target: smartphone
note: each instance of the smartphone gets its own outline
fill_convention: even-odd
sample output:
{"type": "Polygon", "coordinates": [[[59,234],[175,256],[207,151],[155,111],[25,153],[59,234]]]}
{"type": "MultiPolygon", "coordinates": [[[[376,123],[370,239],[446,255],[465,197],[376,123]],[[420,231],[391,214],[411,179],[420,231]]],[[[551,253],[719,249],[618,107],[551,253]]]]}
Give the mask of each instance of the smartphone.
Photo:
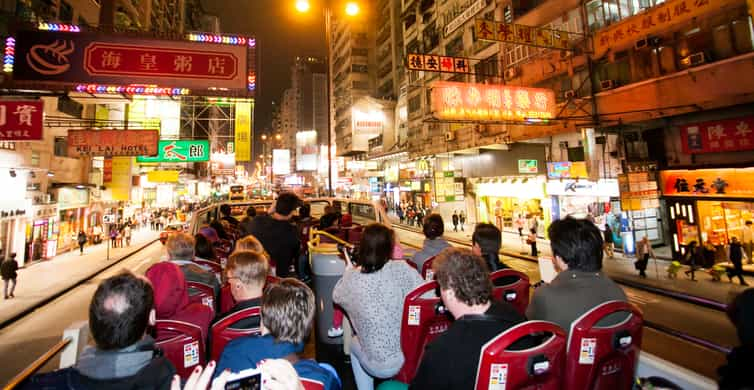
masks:
{"type": "Polygon", "coordinates": [[[346,260],[346,261],[350,262],[353,266],[358,266],[355,257],[352,252],[354,249],[353,247],[349,247],[343,244],[338,243],[337,246],[338,250],[342,252],[343,253],[346,260]]]}
{"type": "Polygon", "coordinates": [[[226,390],[261,390],[262,380],[262,371],[256,368],[251,368],[239,372],[230,376],[227,381],[225,387],[226,390]]]}

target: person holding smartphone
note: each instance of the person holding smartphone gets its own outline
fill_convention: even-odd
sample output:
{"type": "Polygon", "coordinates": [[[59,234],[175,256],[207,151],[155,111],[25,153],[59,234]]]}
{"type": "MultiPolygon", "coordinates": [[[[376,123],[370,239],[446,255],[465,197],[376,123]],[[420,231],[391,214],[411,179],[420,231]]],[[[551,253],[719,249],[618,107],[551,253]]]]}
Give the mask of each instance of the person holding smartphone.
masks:
{"type": "Polygon", "coordinates": [[[350,319],[356,334],[351,343],[351,363],[358,390],[372,390],[374,386],[374,377],[389,378],[397,374],[405,361],[400,344],[400,333],[405,295],[423,283],[423,280],[416,270],[403,261],[390,261],[393,253],[394,235],[391,229],[384,225],[373,223],[365,227],[359,249],[358,263],[353,265],[348,257],[343,278],[336,285],[333,292],[333,301],[344,309],[350,319]]]}

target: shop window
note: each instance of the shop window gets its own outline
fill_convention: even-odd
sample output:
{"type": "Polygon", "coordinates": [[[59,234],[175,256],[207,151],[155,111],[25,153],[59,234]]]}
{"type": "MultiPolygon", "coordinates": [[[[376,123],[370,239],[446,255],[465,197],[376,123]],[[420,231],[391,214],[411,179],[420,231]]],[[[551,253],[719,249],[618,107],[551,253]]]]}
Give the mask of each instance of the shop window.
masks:
{"type": "Polygon", "coordinates": [[[55,137],[54,144],[54,152],[55,156],[62,157],[67,157],[67,137],[55,137]]]}
{"type": "Polygon", "coordinates": [[[754,203],[748,202],[741,202],[697,201],[698,209],[701,238],[702,242],[709,240],[715,245],[727,245],[732,237],[736,237],[741,241],[746,221],[754,220],[754,203]]]}

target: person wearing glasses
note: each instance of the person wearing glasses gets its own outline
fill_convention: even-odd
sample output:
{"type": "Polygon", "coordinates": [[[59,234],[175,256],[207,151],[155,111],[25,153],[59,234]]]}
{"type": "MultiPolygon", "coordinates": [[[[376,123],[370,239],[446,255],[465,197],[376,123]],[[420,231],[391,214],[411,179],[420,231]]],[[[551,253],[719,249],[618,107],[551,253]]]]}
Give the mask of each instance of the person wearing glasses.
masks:
{"type": "MultiPolygon", "coordinates": [[[[229,258],[225,271],[228,284],[230,285],[232,295],[237,303],[229,311],[218,316],[215,320],[215,322],[237,312],[248,308],[261,306],[264,285],[269,271],[269,266],[266,255],[262,252],[243,250],[234,252],[229,258]]],[[[237,329],[249,329],[258,328],[260,324],[259,316],[253,316],[236,321],[231,327],[237,329]]]]}

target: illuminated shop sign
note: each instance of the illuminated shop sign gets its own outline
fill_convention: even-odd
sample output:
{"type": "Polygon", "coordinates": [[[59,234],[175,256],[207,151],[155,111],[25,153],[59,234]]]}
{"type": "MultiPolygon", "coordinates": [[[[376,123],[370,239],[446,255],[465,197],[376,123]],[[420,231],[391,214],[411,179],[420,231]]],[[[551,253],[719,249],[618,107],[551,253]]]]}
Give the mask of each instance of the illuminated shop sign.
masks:
{"type": "Polygon", "coordinates": [[[711,169],[689,170],[669,170],[660,172],[661,191],[664,195],[669,196],[708,197],[741,198],[754,198],[754,181],[750,180],[754,172],[754,168],[745,168],[743,169],[711,169]]]}
{"type": "Polygon", "coordinates": [[[448,120],[504,121],[508,120],[521,121],[531,119],[549,119],[554,117],[553,111],[555,107],[555,96],[553,91],[548,89],[518,87],[514,86],[465,83],[440,81],[432,84],[431,105],[434,115],[437,119],[448,120]]]}

